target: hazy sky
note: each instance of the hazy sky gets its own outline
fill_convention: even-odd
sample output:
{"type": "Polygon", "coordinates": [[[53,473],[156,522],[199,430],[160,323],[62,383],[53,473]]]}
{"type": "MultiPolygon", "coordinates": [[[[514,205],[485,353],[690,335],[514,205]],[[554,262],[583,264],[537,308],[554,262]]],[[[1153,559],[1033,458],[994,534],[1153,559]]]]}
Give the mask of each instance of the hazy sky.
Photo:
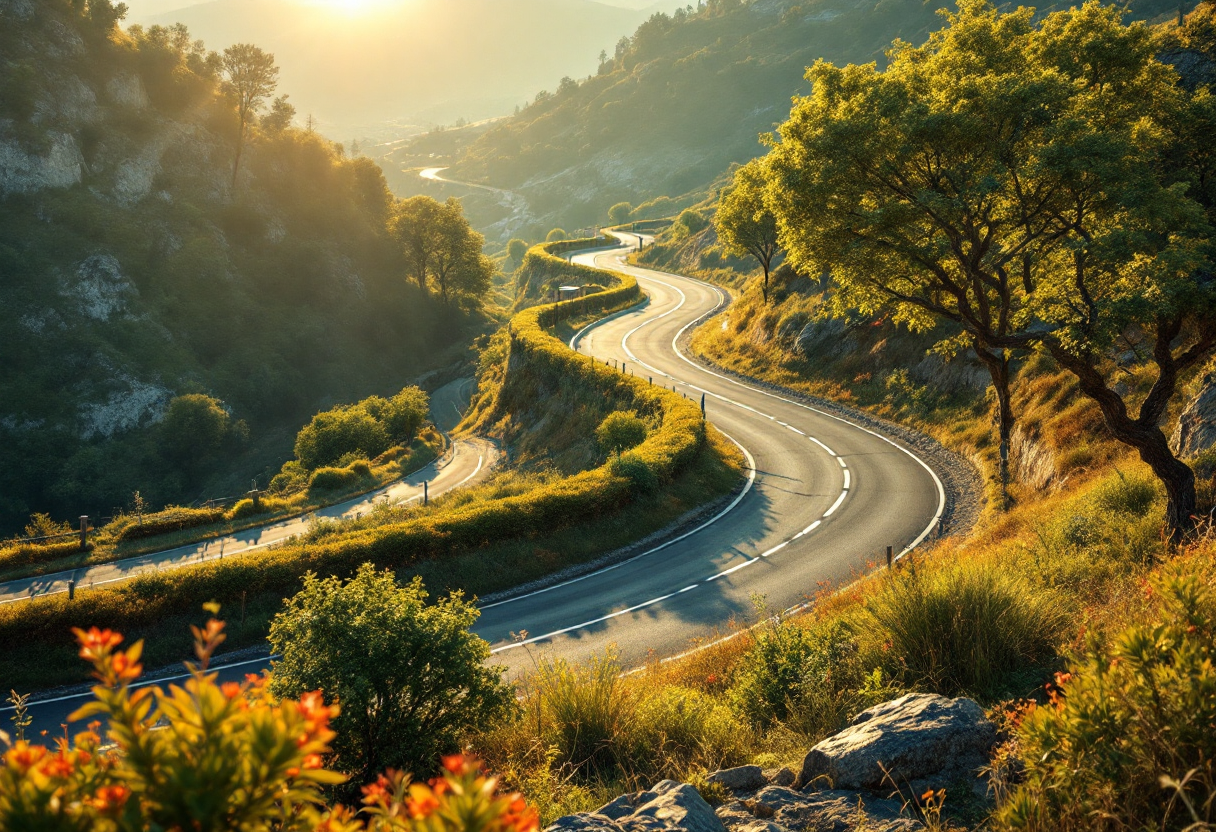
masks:
{"type": "MultiPolygon", "coordinates": [[[[129,7],[128,22],[136,22],[181,8],[198,4],[207,0],[123,0],[129,7]]],[[[596,0],[605,4],[633,8],[645,8],[654,4],[656,0],[596,0]]],[[[325,0],[313,0],[313,2],[322,2],[325,0]]]]}

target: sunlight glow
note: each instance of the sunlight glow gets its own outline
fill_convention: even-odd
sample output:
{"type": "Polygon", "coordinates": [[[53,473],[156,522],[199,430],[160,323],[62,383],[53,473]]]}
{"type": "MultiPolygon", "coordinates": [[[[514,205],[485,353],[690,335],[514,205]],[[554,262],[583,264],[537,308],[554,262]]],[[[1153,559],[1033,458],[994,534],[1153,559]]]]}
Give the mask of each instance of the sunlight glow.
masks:
{"type": "Polygon", "coordinates": [[[303,0],[309,5],[325,8],[350,15],[357,15],[372,11],[387,9],[394,6],[402,5],[403,0],[303,0]]]}

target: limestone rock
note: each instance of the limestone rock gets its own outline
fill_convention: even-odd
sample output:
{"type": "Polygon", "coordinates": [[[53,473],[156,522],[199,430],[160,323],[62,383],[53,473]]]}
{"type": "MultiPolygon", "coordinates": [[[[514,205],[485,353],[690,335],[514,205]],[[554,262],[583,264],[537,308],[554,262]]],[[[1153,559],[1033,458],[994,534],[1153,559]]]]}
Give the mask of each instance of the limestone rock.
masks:
{"type": "Polygon", "coordinates": [[[849,727],[817,744],[804,758],[799,781],[804,787],[817,782],[834,789],[883,791],[912,784],[916,787],[944,786],[960,778],[974,778],[976,770],[986,764],[988,753],[996,739],[995,729],[974,701],[964,698],[952,699],[930,694],[910,694],[865,710],[855,718],[849,727]]]}
{"type": "Polygon", "coordinates": [[[760,766],[746,765],[713,772],[706,777],[707,782],[720,785],[733,791],[753,791],[767,784],[767,780],[760,766]]]}
{"type": "Polygon", "coordinates": [[[897,801],[872,798],[851,792],[826,790],[807,794],[779,786],[768,786],[748,800],[732,802],[718,810],[719,816],[732,832],[775,832],[782,829],[794,832],[852,832],[863,829],[869,832],[907,832],[924,829],[919,822],[902,814],[902,804],[897,801]]]}
{"type": "Polygon", "coordinates": [[[1198,393],[1186,406],[1179,418],[1178,424],[1171,438],[1171,447],[1175,453],[1184,458],[1192,457],[1216,445],[1216,370],[1207,373],[1203,379],[1198,393]]]}
{"type": "Polygon", "coordinates": [[[546,832],[678,832],[725,832],[724,825],[694,787],[665,779],[648,791],[620,797],[593,813],[581,813],[561,818],[546,828],[546,832]]]}

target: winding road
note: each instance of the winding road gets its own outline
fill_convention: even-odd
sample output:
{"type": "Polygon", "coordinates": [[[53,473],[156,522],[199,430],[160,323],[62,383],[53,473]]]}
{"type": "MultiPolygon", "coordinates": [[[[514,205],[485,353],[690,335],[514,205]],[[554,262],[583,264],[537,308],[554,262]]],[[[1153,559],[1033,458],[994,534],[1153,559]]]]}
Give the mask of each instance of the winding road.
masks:
{"type": "MultiPolygon", "coordinates": [[[[900,555],[936,531],[947,500],[938,476],[907,448],[871,430],[805,404],[719,374],[693,361],[680,346],[680,338],[724,303],[723,291],[701,281],[626,265],[626,245],[575,256],[578,262],[627,272],[637,277],[650,302],[595,324],[576,335],[573,346],[599,360],[615,359],[624,369],[699,399],[705,395],[708,419],[742,448],[749,467],[747,485],[726,507],[694,529],[627,560],[544,589],[483,605],[475,630],[492,644],[493,658],[512,676],[531,669],[540,654],[576,660],[614,648],[625,667],[683,651],[733,620],[754,619],[753,598],[762,595],[769,610],[787,609],[809,601],[825,583],[840,584],[884,558],[887,545],[900,555]]],[[[54,728],[82,700],[69,696],[31,706],[37,726],[54,728]]],[[[235,679],[268,665],[264,657],[222,668],[221,679],[235,679]]],[[[635,235],[619,235],[631,245],[635,235]]]]}
{"type": "MultiPolygon", "coordinates": [[[[183,567],[217,559],[236,557],[289,539],[305,532],[314,518],[354,518],[380,504],[400,504],[422,499],[425,481],[430,496],[436,496],[464,485],[484,480],[497,457],[495,445],[476,437],[458,439],[452,444],[450,453],[413,473],[372,492],[302,515],[288,518],[221,537],[188,544],[171,549],[29,578],[17,579],[0,583],[0,604],[21,602],[32,597],[66,592],[72,580],[80,592],[132,578],[144,572],[183,567]]],[[[431,419],[442,430],[449,430],[457,424],[468,401],[473,379],[457,379],[431,394],[431,419]]]]}

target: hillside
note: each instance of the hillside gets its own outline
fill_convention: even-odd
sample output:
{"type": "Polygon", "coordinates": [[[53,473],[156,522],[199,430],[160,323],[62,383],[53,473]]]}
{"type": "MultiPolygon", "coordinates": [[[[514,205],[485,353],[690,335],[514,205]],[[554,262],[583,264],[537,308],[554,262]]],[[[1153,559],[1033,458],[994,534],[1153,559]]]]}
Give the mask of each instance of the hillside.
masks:
{"type": "Polygon", "coordinates": [[[165,25],[181,22],[213,48],[223,48],[237,42],[254,42],[273,54],[283,68],[283,81],[301,115],[313,114],[321,131],[336,139],[386,137],[418,132],[433,124],[502,116],[563,76],[581,77],[595,71],[599,51],[609,49],[643,19],[644,12],[583,0],[434,0],[376,5],[352,11],[296,0],[214,0],[152,17],[147,22],[165,25]]]}
{"type": "MultiPolygon", "coordinates": [[[[588,225],[605,219],[608,207],[623,200],[636,205],[658,197],[677,198],[677,208],[696,200],[732,162],[743,162],[764,150],[756,139],[785,117],[791,96],[809,91],[802,74],[819,57],[838,63],[884,62],[884,51],[895,37],[918,44],[942,24],[936,11],[949,3],[858,3],[847,0],[753,0],[711,0],[697,10],[653,15],[585,83],[560,85],[552,95],[540,97],[513,118],[501,122],[465,150],[451,170],[452,177],[516,190],[526,197],[537,219],[535,227],[518,231],[544,234],[552,226],[588,225]]],[[[1149,18],[1175,13],[1177,6],[1158,0],[1139,0],[1130,4],[1132,17],[1149,18]]]]}
{"type": "Polygon", "coordinates": [[[232,103],[222,92],[217,60],[178,33],[150,29],[129,37],[116,30],[117,12],[109,3],[5,1],[0,8],[0,284],[0,439],[7,449],[0,479],[0,528],[11,529],[31,511],[106,517],[139,490],[149,504],[228,495],[281,463],[300,424],[325,404],[394,390],[437,363],[451,363],[475,316],[440,304],[407,285],[386,227],[392,200],[379,169],[369,159],[349,158],[322,137],[265,118],[248,137],[237,182],[232,181],[236,120],[232,103]],[[157,427],[171,398],[201,392],[221,399],[227,414],[223,435],[201,436],[195,426],[157,427]]]}

